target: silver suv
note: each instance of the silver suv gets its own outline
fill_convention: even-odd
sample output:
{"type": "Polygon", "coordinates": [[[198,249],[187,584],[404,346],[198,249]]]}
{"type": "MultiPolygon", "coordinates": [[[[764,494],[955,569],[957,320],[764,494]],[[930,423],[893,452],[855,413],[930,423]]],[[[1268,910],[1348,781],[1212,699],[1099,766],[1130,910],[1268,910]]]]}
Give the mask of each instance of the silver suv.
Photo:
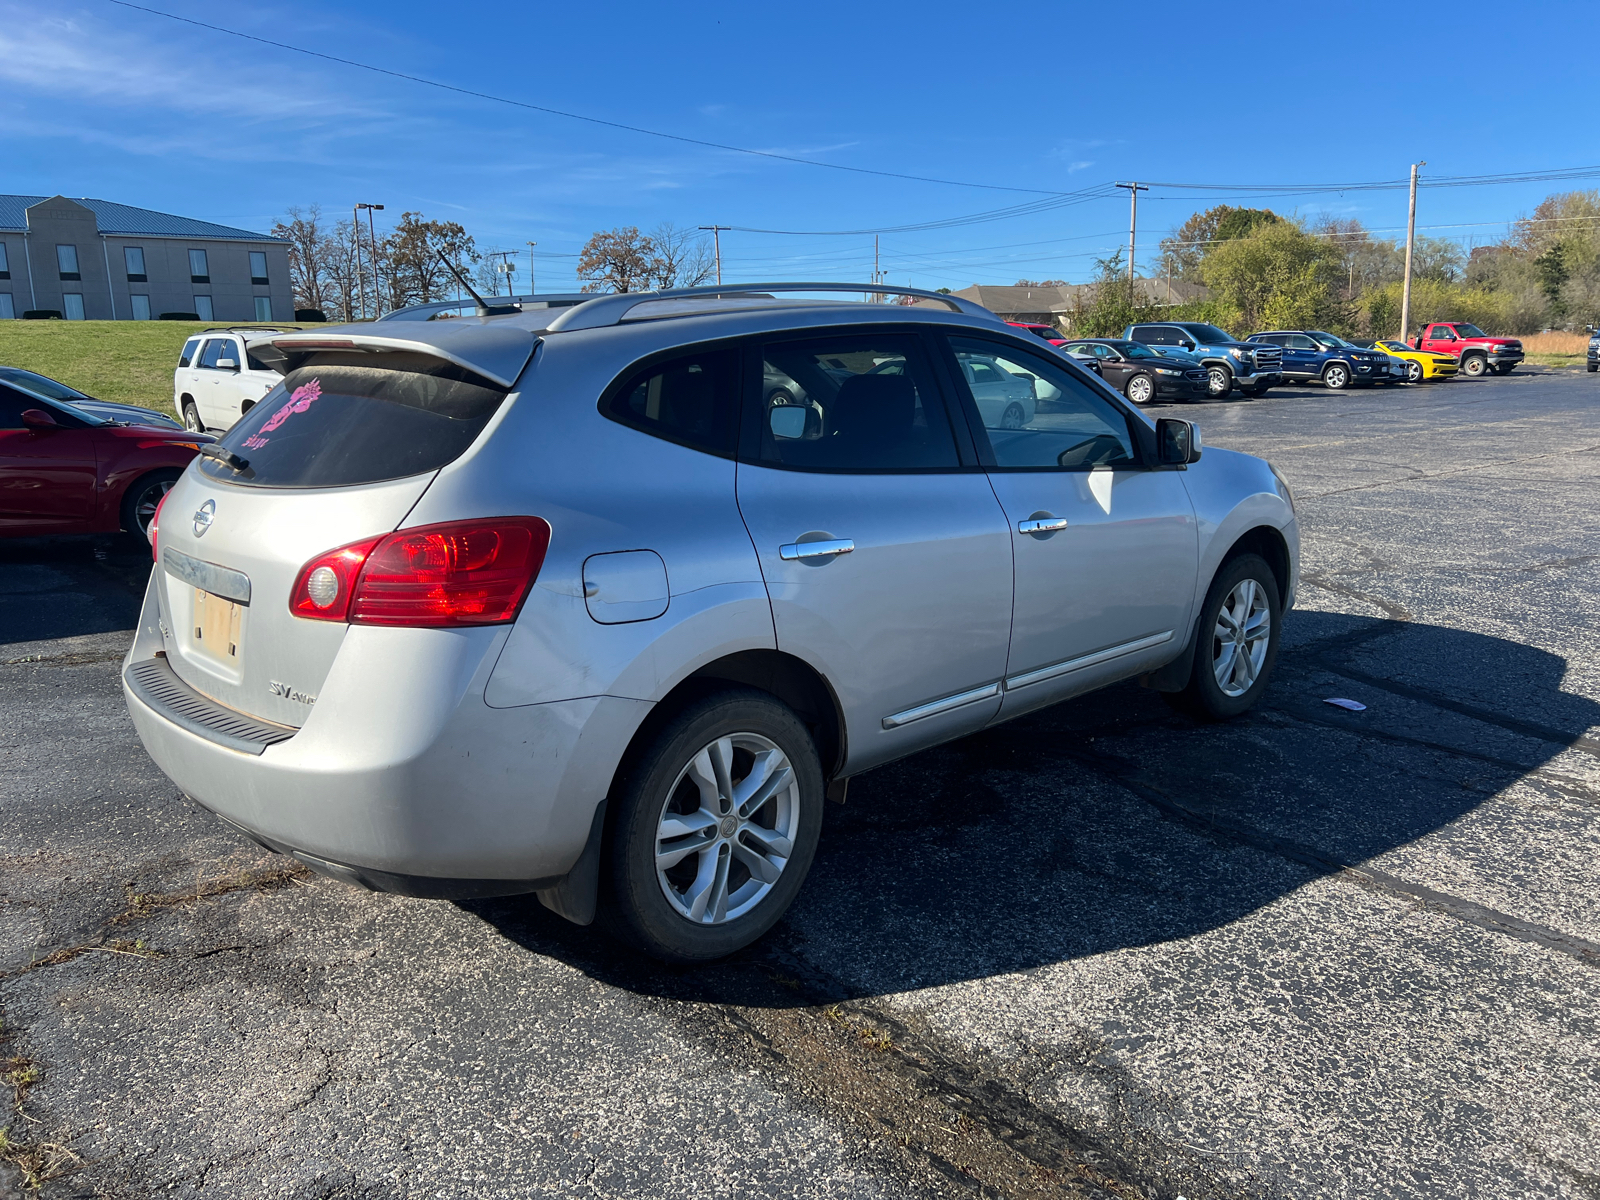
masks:
{"type": "Polygon", "coordinates": [[[130,712],[151,756],[182,790],[261,844],[357,886],[451,898],[527,893],[578,924],[594,921],[659,958],[693,962],[730,953],[769,930],[800,889],[817,846],[824,797],[842,800],[851,775],[1093,689],[1134,677],[1206,720],[1242,714],[1262,694],[1297,578],[1298,536],[1290,488],[1263,460],[1208,448],[1188,421],[1150,419],[1073,362],[965,300],[926,293],[914,307],[839,299],[863,286],[800,284],[604,296],[567,308],[286,333],[250,343],[283,378],[171,490],[151,531],[157,559],[123,678],[130,712]],[[1005,372],[1005,404],[977,394],[974,379],[1005,372]]]}

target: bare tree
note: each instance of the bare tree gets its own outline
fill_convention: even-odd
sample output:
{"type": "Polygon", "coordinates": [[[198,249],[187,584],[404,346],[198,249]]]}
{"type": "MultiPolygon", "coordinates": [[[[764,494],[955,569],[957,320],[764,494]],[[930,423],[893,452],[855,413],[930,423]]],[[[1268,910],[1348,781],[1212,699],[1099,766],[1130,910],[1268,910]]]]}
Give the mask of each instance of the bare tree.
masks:
{"type": "Polygon", "coordinates": [[[586,292],[612,291],[622,293],[649,289],[655,283],[657,252],[653,239],[639,232],[638,227],[631,226],[596,232],[581,250],[577,271],[577,277],[585,281],[582,290],[586,292]]]}
{"type": "Polygon", "coordinates": [[[648,238],[654,249],[650,273],[654,286],[660,289],[698,286],[713,278],[715,273],[715,257],[708,241],[700,231],[676,226],[670,222],[662,222],[648,238]]]}
{"type": "MultiPolygon", "coordinates": [[[[356,320],[361,314],[362,288],[367,282],[365,278],[366,266],[356,240],[359,232],[349,219],[338,221],[327,242],[325,262],[328,282],[330,304],[342,311],[343,321],[356,320]]],[[[369,286],[367,293],[370,302],[371,291],[369,286]]]]}
{"type": "Polygon", "coordinates": [[[503,290],[510,295],[516,295],[515,281],[516,267],[514,252],[508,259],[506,251],[498,249],[484,251],[473,278],[478,290],[486,295],[500,294],[503,290]]]}
{"type": "Polygon", "coordinates": [[[321,224],[320,206],[313,203],[304,214],[297,206],[287,209],[288,221],[276,221],[271,230],[272,235],[288,241],[291,284],[296,307],[324,310],[331,305],[330,259],[335,252],[334,238],[321,224]]]}

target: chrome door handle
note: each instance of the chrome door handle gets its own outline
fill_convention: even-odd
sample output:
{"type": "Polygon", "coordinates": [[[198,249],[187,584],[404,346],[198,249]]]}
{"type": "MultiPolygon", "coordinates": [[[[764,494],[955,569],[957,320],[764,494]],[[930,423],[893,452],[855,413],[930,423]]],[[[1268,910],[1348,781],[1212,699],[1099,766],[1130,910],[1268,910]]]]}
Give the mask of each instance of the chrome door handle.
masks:
{"type": "Polygon", "coordinates": [[[1032,518],[1018,522],[1018,532],[1025,534],[1035,534],[1055,532],[1068,527],[1069,521],[1065,518],[1054,517],[1042,519],[1032,518]]]}
{"type": "Polygon", "coordinates": [[[851,553],[856,548],[852,539],[835,539],[780,545],[780,558],[789,561],[836,556],[851,553]]]}

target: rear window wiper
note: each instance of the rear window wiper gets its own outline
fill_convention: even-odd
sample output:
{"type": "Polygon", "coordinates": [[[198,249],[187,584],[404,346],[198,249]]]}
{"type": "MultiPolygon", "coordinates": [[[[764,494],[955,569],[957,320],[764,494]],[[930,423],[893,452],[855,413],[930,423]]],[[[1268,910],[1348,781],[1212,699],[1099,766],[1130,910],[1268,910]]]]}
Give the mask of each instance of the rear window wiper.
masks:
{"type": "Polygon", "coordinates": [[[236,473],[241,473],[247,470],[249,466],[249,461],[238,456],[218,443],[213,443],[203,446],[200,450],[200,456],[213,459],[228,467],[236,473]]]}

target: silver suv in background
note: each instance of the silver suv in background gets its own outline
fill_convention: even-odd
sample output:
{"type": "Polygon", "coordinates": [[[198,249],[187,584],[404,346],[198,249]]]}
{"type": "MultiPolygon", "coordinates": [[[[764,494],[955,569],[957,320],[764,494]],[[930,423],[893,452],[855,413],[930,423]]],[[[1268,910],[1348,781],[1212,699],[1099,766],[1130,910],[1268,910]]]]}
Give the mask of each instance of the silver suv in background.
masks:
{"type": "Polygon", "coordinates": [[[459,897],[535,892],[547,907],[673,961],[729,954],[771,928],[800,889],[818,843],[822,804],[857,773],[1099,687],[1135,677],[1202,719],[1234,717],[1259,699],[1271,671],[1298,573],[1298,530],[1288,484],[1263,460],[1202,445],[1190,422],[1151,419],[1070,360],[959,297],[918,293],[944,309],[840,301],[870,286],[802,284],[604,296],[558,310],[292,332],[250,343],[282,379],[171,491],[151,532],[157,560],[123,676],[129,710],[152,757],[182,790],[262,844],[349,883],[417,895],[459,897]]]}

